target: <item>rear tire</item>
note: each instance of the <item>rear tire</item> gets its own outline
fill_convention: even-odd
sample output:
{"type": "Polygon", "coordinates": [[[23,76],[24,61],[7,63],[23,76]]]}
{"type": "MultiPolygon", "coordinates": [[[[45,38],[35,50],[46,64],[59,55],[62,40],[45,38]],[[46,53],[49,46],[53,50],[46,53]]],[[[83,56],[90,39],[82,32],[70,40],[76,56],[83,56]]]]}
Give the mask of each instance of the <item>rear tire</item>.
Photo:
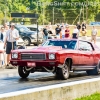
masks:
{"type": "Polygon", "coordinates": [[[99,69],[97,65],[94,69],[90,70],[88,70],[86,71],[88,75],[98,75],[99,73],[99,69]]]}
{"type": "Polygon", "coordinates": [[[30,72],[25,70],[25,67],[21,66],[18,66],[18,70],[19,76],[23,78],[27,78],[28,77],[30,72]]]}

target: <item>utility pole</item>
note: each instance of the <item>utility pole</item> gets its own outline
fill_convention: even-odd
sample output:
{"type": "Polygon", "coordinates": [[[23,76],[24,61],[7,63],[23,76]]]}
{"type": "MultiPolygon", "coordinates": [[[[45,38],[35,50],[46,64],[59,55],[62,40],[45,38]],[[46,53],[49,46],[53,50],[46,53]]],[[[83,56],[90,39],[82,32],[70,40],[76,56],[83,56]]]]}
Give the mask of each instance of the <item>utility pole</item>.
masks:
{"type": "Polygon", "coordinates": [[[44,24],[44,15],[45,17],[44,12],[44,6],[43,9],[43,26],[44,24]]]}
{"type": "Polygon", "coordinates": [[[54,24],[54,6],[53,8],[53,26],[54,24]]]}
{"type": "Polygon", "coordinates": [[[6,23],[6,10],[5,8],[4,15],[4,23],[6,23]]]}
{"type": "Polygon", "coordinates": [[[88,0],[86,0],[86,24],[88,21],[88,0]]]}
{"type": "Polygon", "coordinates": [[[84,20],[84,4],[83,6],[83,22],[84,20]]]}

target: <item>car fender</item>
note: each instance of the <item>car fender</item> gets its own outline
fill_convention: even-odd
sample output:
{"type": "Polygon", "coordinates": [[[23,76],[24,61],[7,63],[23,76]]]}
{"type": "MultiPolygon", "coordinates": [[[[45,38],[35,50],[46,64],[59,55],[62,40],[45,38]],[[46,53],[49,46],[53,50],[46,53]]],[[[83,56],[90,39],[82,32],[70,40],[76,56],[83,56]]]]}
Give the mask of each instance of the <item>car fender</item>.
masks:
{"type": "MultiPolygon", "coordinates": [[[[66,57],[64,61],[63,65],[61,64],[58,65],[59,68],[63,68],[63,67],[67,59],[71,59],[72,61],[72,57],[68,56],[70,57],[66,57]]],[[[70,67],[71,67],[71,66],[70,65],[70,67]]]]}

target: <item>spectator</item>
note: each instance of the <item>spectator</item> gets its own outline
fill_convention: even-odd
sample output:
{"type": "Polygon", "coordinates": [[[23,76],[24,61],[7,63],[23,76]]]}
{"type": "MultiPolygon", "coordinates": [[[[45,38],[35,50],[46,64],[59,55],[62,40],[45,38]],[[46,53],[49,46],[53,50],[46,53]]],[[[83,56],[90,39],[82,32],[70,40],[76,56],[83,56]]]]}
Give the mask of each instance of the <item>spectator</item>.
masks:
{"type": "Polygon", "coordinates": [[[1,41],[0,42],[0,67],[4,67],[2,66],[5,65],[5,51],[3,47],[4,43],[1,41]]]}
{"type": "Polygon", "coordinates": [[[93,28],[91,32],[91,43],[93,40],[95,44],[96,43],[96,39],[98,31],[97,30],[94,25],[93,28]]]}
{"type": "Polygon", "coordinates": [[[56,37],[60,39],[61,34],[60,36],[61,33],[61,30],[60,25],[56,25],[58,26],[55,28],[56,37]]]}
{"type": "Polygon", "coordinates": [[[1,41],[3,41],[4,42],[6,34],[4,27],[1,27],[0,38],[1,36],[1,41]]]}
{"type": "Polygon", "coordinates": [[[10,53],[12,52],[10,51],[16,48],[16,40],[20,39],[19,38],[19,33],[18,32],[15,28],[15,24],[13,23],[12,22],[10,29],[7,31],[4,43],[4,49],[6,46],[6,52],[7,56],[6,60],[7,58],[7,63],[6,68],[9,68],[9,64],[11,55],[10,53]]]}
{"type": "Polygon", "coordinates": [[[51,22],[49,22],[48,26],[48,30],[49,34],[53,34],[53,33],[52,30],[53,32],[51,22]]]}
{"type": "Polygon", "coordinates": [[[86,21],[82,22],[82,29],[85,28],[86,30],[86,22],[84,22],[86,21]]]}
{"type": "Polygon", "coordinates": [[[61,26],[61,38],[65,38],[65,30],[64,26],[61,26]]]}
{"type": "Polygon", "coordinates": [[[8,27],[7,23],[3,23],[5,24],[3,26],[6,32],[9,30],[9,25],[8,27]]]}
{"type": "Polygon", "coordinates": [[[48,33],[49,35],[48,30],[48,26],[46,26],[43,30],[44,41],[45,40],[49,39],[48,38],[48,33]]]}
{"type": "Polygon", "coordinates": [[[70,36],[70,30],[68,25],[67,24],[65,31],[65,38],[69,38],[70,36]]]}
{"type": "Polygon", "coordinates": [[[77,28],[77,26],[75,26],[72,34],[72,38],[77,39],[78,39],[79,31],[77,28]]]}
{"type": "Polygon", "coordinates": [[[61,25],[61,29],[63,26],[65,29],[65,26],[63,22],[61,25]]]}
{"type": "Polygon", "coordinates": [[[81,26],[79,22],[77,22],[77,25],[76,23],[77,28],[79,31],[80,33],[81,26]]]}
{"type": "Polygon", "coordinates": [[[87,40],[87,35],[86,37],[87,31],[84,26],[81,31],[81,39],[86,40],[87,40]]]}

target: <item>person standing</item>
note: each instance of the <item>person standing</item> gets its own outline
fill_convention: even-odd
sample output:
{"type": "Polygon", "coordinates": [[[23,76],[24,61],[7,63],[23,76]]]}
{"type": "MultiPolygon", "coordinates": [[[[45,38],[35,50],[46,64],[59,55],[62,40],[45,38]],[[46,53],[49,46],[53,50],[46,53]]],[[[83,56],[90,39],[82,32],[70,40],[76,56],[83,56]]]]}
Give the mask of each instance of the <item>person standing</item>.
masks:
{"type": "Polygon", "coordinates": [[[79,22],[77,22],[77,25],[76,23],[77,28],[79,31],[80,33],[81,26],[79,22]]]}
{"type": "Polygon", "coordinates": [[[60,25],[57,25],[57,27],[55,29],[56,36],[59,40],[61,36],[61,30],[60,25]]]}
{"type": "Polygon", "coordinates": [[[44,41],[48,39],[48,33],[49,35],[48,30],[48,26],[45,26],[44,30],[43,28],[43,33],[44,41]]]}
{"type": "Polygon", "coordinates": [[[4,23],[3,26],[5,30],[6,33],[9,29],[9,27],[7,23],[4,23]]]}
{"type": "Polygon", "coordinates": [[[61,38],[65,38],[65,27],[63,26],[61,26],[61,38]]]}
{"type": "Polygon", "coordinates": [[[1,41],[3,41],[4,42],[6,34],[6,32],[4,28],[5,27],[1,27],[0,35],[1,39],[0,37],[1,41]]]}
{"type": "Polygon", "coordinates": [[[10,67],[9,66],[11,55],[11,50],[17,49],[16,48],[16,40],[20,39],[19,38],[19,34],[18,30],[15,29],[15,25],[16,24],[12,23],[10,29],[7,31],[4,43],[4,49],[6,46],[6,50],[7,58],[6,57],[7,63],[6,68],[10,67]]]}
{"type": "Polygon", "coordinates": [[[70,36],[70,30],[68,25],[67,24],[65,31],[65,38],[69,38],[70,36]]]}
{"type": "Polygon", "coordinates": [[[82,22],[82,29],[85,28],[86,30],[86,22],[84,22],[86,21],[82,22]]]}
{"type": "Polygon", "coordinates": [[[87,40],[87,36],[86,33],[87,35],[87,31],[84,26],[81,31],[81,39],[86,40],[87,40]]]}
{"type": "Polygon", "coordinates": [[[72,34],[72,38],[74,39],[78,39],[79,31],[77,28],[77,26],[75,26],[72,34]]]}
{"type": "Polygon", "coordinates": [[[96,39],[98,31],[97,30],[94,25],[93,28],[91,32],[91,42],[95,41],[93,42],[96,43],[96,39]]]}

